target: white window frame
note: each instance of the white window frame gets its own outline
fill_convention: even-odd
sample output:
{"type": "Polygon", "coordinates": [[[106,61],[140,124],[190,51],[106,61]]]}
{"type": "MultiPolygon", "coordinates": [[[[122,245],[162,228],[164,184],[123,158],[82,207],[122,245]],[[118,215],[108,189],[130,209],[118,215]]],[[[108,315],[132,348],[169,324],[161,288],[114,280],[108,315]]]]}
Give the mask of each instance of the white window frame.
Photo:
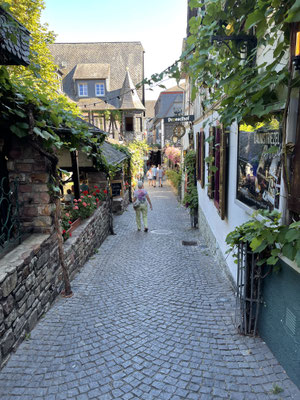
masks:
{"type": "Polygon", "coordinates": [[[102,82],[99,82],[95,83],[95,96],[98,97],[104,97],[105,95],[105,84],[102,82]],[[99,86],[100,92],[101,93],[97,93],[97,89],[99,86]],[[102,88],[103,90],[100,89],[102,88]]]}
{"type": "Polygon", "coordinates": [[[81,97],[88,97],[88,84],[86,83],[78,83],[78,96],[81,97]],[[82,89],[82,94],[81,91],[81,86],[83,90],[82,89]]]}

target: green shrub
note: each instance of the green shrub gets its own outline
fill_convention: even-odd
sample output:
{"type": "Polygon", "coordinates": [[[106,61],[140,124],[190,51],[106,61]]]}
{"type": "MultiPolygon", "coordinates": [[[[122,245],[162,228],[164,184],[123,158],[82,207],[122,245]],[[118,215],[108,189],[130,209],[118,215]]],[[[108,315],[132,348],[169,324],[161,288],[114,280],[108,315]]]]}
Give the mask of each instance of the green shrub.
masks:
{"type": "Polygon", "coordinates": [[[179,190],[179,189],[181,182],[181,178],[182,176],[181,171],[177,172],[178,171],[172,170],[171,169],[166,171],[166,175],[168,179],[171,183],[172,185],[175,189],[179,190]]]}
{"type": "Polygon", "coordinates": [[[194,150],[189,150],[185,157],[184,164],[188,179],[187,182],[187,190],[184,196],[183,203],[185,207],[190,208],[191,212],[193,210],[197,210],[198,208],[198,194],[196,182],[195,178],[196,162],[196,154],[194,150]]]}

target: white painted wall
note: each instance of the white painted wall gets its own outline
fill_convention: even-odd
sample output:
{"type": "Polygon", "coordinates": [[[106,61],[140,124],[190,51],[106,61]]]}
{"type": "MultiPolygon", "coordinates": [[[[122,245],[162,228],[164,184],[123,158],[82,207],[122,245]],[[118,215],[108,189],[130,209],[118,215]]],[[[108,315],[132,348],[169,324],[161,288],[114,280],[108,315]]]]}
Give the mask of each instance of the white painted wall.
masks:
{"type": "MultiPolygon", "coordinates": [[[[212,232],[215,237],[223,256],[234,279],[236,282],[236,265],[231,254],[227,255],[226,252],[228,248],[225,241],[227,234],[233,230],[236,226],[248,221],[254,210],[240,202],[236,198],[237,172],[238,136],[238,127],[236,123],[231,126],[229,146],[229,170],[228,179],[227,208],[226,218],[222,221],[215,206],[214,201],[209,198],[207,194],[207,185],[202,189],[198,182],[198,189],[199,205],[205,216],[212,232]]],[[[203,126],[204,128],[205,136],[207,139],[209,135],[209,126],[204,127],[204,125],[205,121],[210,121],[210,122],[218,120],[218,115],[215,111],[211,116],[194,126],[194,136],[203,126]]],[[[205,165],[205,183],[208,184],[207,180],[208,174],[207,165],[205,165]]],[[[207,156],[209,151],[209,144],[206,142],[205,149],[205,156],[207,156]]]]}

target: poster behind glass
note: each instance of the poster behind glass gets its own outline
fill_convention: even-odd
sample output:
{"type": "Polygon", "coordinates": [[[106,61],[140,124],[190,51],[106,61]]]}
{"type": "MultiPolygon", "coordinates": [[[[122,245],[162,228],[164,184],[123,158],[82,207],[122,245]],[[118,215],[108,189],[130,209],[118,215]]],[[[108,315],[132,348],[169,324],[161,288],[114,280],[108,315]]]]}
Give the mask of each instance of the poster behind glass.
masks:
{"type": "Polygon", "coordinates": [[[249,132],[239,131],[238,161],[238,174],[237,199],[254,209],[267,209],[271,210],[279,208],[280,181],[281,177],[281,156],[280,152],[281,144],[281,136],[279,130],[271,130],[264,132],[249,132]],[[275,153],[268,153],[269,148],[275,149],[275,153]]]}

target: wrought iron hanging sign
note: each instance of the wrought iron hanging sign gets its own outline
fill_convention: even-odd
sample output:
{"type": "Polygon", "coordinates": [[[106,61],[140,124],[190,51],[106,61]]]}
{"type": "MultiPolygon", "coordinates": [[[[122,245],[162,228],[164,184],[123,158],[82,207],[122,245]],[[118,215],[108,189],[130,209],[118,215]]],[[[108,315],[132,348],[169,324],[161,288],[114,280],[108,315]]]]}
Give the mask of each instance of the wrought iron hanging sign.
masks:
{"type": "Polygon", "coordinates": [[[174,144],[177,144],[179,140],[183,137],[186,131],[185,127],[181,124],[177,124],[173,129],[173,133],[172,140],[174,144]]]}

